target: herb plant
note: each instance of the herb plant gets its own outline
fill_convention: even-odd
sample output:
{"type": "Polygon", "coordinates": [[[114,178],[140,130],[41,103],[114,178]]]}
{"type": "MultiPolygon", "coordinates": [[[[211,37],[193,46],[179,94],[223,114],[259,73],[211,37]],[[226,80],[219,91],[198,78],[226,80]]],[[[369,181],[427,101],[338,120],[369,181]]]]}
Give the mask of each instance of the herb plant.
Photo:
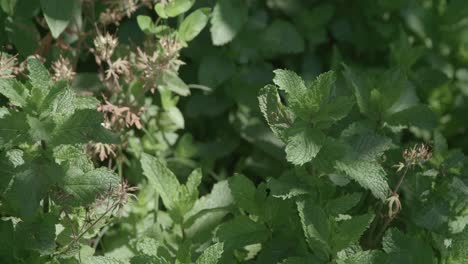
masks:
{"type": "Polygon", "coordinates": [[[468,3],[463,0],[327,0],[39,0],[0,0],[0,239],[0,263],[194,263],[198,264],[263,263],[293,264],[306,263],[434,263],[468,263],[468,159],[467,116],[468,107],[467,32],[468,3]]]}

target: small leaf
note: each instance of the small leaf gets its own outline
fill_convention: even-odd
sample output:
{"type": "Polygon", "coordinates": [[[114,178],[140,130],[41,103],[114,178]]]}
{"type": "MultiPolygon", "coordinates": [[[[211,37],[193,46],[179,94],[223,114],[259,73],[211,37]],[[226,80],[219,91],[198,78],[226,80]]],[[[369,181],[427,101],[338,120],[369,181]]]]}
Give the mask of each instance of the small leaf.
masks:
{"type": "Polygon", "coordinates": [[[196,264],[218,264],[221,257],[224,250],[223,247],[224,247],[224,243],[217,243],[213,245],[204,250],[202,255],[197,259],[196,264]]]}
{"type": "Polygon", "coordinates": [[[137,22],[141,30],[147,34],[156,34],[157,32],[156,26],[152,20],[151,17],[143,15],[138,15],[137,18],[137,22]]]}
{"type": "Polygon", "coordinates": [[[180,186],[180,184],[176,177],[167,167],[161,160],[157,158],[147,154],[143,153],[141,159],[141,166],[142,166],[144,175],[147,177],[150,184],[154,185],[162,200],[165,206],[170,210],[175,208],[177,204],[178,198],[178,193],[180,186]]]}
{"type": "Polygon", "coordinates": [[[213,44],[216,46],[220,46],[228,43],[234,39],[234,38],[246,22],[248,13],[247,6],[240,1],[234,0],[219,0],[216,4],[213,11],[213,16],[211,20],[211,26],[210,30],[213,44]]]}
{"type": "Polygon", "coordinates": [[[29,95],[28,91],[25,86],[21,83],[13,79],[0,79],[0,93],[9,99],[11,104],[12,104],[19,107],[23,107],[27,104],[26,100],[29,95]]]}
{"type": "Polygon", "coordinates": [[[266,226],[260,223],[254,221],[250,219],[246,216],[239,216],[231,220],[224,223],[219,226],[216,232],[215,237],[217,241],[224,242],[224,250],[227,252],[244,247],[244,246],[262,242],[266,240],[270,234],[266,226]]]}
{"type": "Polygon", "coordinates": [[[180,26],[178,30],[180,38],[184,41],[188,42],[194,39],[205,27],[208,22],[210,10],[209,8],[200,8],[192,13],[184,19],[180,26]]]}
{"type": "Polygon", "coordinates": [[[28,76],[31,82],[32,86],[37,88],[41,90],[47,90],[51,84],[51,79],[49,73],[45,67],[40,63],[38,59],[33,58],[29,58],[27,62],[27,67],[29,72],[28,76]]]}
{"type": "Polygon", "coordinates": [[[255,202],[255,194],[256,190],[255,186],[252,181],[243,175],[239,174],[235,174],[234,176],[229,179],[229,186],[231,190],[231,193],[237,205],[251,214],[258,214],[258,210],[257,206],[255,202]]]}
{"type": "Polygon", "coordinates": [[[374,214],[366,214],[358,216],[354,216],[350,219],[338,222],[337,230],[334,232],[333,239],[333,247],[336,253],[337,252],[345,248],[351,244],[359,240],[364,232],[368,227],[374,218],[374,214]]]}
{"type": "Polygon", "coordinates": [[[302,165],[307,162],[311,161],[315,157],[316,157],[322,147],[323,142],[325,135],[320,131],[316,129],[309,127],[306,125],[300,125],[290,128],[288,131],[288,136],[286,148],[286,159],[290,162],[296,165],[302,165]]]}
{"type": "Polygon", "coordinates": [[[261,89],[258,97],[260,108],[268,124],[275,135],[280,138],[284,140],[286,139],[286,132],[292,122],[291,120],[292,118],[283,104],[282,104],[276,87],[272,85],[267,85],[261,89]]]}
{"type": "Polygon", "coordinates": [[[175,17],[186,12],[192,7],[195,2],[195,0],[173,0],[169,2],[164,6],[164,10],[165,14],[169,17],[175,17]]]}
{"type": "Polygon", "coordinates": [[[80,2],[73,0],[65,0],[67,1],[59,0],[40,0],[42,11],[44,12],[44,16],[51,32],[53,37],[58,38],[60,34],[64,31],[70,22],[73,12],[73,8],[80,2]]]}

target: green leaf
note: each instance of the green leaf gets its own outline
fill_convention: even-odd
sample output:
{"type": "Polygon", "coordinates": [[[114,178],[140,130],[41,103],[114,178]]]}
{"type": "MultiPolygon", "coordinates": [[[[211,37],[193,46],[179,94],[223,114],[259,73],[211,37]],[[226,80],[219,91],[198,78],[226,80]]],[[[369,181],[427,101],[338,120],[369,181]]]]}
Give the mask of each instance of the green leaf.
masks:
{"type": "Polygon", "coordinates": [[[292,119],[291,115],[285,107],[281,102],[278,92],[276,87],[272,85],[267,85],[261,89],[258,97],[261,113],[262,111],[263,115],[274,134],[278,137],[284,140],[286,139],[286,132],[292,123],[291,119],[292,119]]]}
{"type": "Polygon", "coordinates": [[[30,161],[26,161],[22,166],[15,168],[11,182],[3,195],[4,200],[2,202],[5,209],[14,215],[24,218],[28,218],[33,216],[38,208],[41,200],[45,197],[49,189],[53,184],[57,183],[63,173],[62,169],[55,163],[42,158],[38,158],[30,161]]]}
{"type": "Polygon", "coordinates": [[[43,141],[48,141],[52,132],[54,128],[54,123],[50,120],[40,120],[37,118],[27,116],[27,122],[30,128],[29,133],[32,139],[37,142],[38,141],[45,140],[43,141]]]}
{"type": "Polygon", "coordinates": [[[161,86],[173,92],[182,96],[186,96],[190,94],[190,92],[189,88],[185,82],[177,76],[177,74],[170,72],[164,72],[162,78],[163,83],[161,86]]]}
{"type": "Polygon", "coordinates": [[[44,215],[40,215],[29,221],[20,222],[16,227],[15,234],[18,240],[22,240],[22,243],[24,243],[24,248],[36,251],[43,255],[49,255],[54,253],[56,246],[55,242],[56,234],[55,236],[56,231],[57,217],[53,214],[48,214],[44,215]]]}
{"type": "Polygon", "coordinates": [[[328,102],[328,98],[335,81],[335,77],[333,72],[327,72],[320,75],[307,87],[301,77],[291,71],[285,70],[274,70],[275,76],[273,81],[279,88],[287,93],[287,100],[288,104],[294,113],[295,114],[302,119],[307,122],[313,121],[316,113],[318,113],[321,107],[328,102]]]}
{"type": "Polygon", "coordinates": [[[164,6],[164,10],[165,14],[169,17],[175,17],[186,12],[192,7],[195,2],[195,0],[173,0],[168,3],[164,6]]]}
{"type": "Polygon", "coordinates": [[[9,16],[13,16],[14,14],[16,4],[18,0],[1,0],[0,3],[0,5],[4,12],[8,14],[9,16]]]}
{"type": "Polygon", "coordinates": [[[239,174],[235,174],[234,176],[229,179],[229,185],[231,192],[236,204],[241,208],[245,210],[251,214],[258,214],[258,210],[257,205],[255,202],[255,198],[256,188],[252,181],[243,175],[239,174]]]}
{"type": "Polygon", "coordinates": [[[381,251],[377,250],[369,250],[367,251],[361,251],[357,252],[343,260],[341,259],[337,260],[337,264],[368,264],[383,263],[387,263],[385,254],[381,251]]]}
{"type": "Polygon", "coordinates": [[[108,130],[103,127],[102,124],[104,120],[103,114],[95,110],[87,109],[74,111],[76,112],[62,124],[57,126],[52,137],[51,144],[55,146],[62,144],[83,144],[92,141],[104,143],[109,143],[113,144],[118,143],[118,137],[108,130]]]}
{"type": "Polygon", "coordinates": [[[320,131],[316,129],[310,127],[306,125],[297,125],[299,126],[294,126],[287,131],[289,135],[288,134],[286,149],[286,159],[290,162],[296,165],[302,165],[307,162],[311,161],[315,157],[316,157],[322,147],[323,142],[325,135],[320,131]]]}
{"type": "Polygon", "coordinates": [[[423,105],[416,105],[395,113],[390,116],[385,120],[389,125],[396,126],[400,125],[405,126],[414,126],[420,128],[429,130],[434,129],[437,125],[437,119],[434,113],[427,106],[423,105]]]}
{"type": "Polygon", "coordinates": [[[215,88],[222,84],[228,80],[232,77],[236,70],[235,64],[229,59],[218,56],[212,55],[204,56],[199,65],[198,78],[200,83],[209,87],[215,88]]]}
{"type": "Polygon", "coordinates": [[[374,218],[373,214],[368,213],[363,215],[358,216],[354,216],[350,219],[344,220],[337,223],[337,229],[334,231],[332,244],[335,252],[337,252],[345,248],[359,240],[363,233],[367,229],[374,218]]]}
{"type": "Polygon", "coordinates": [[[256,243],[260,243],[268,239],[270,233],[266,226],[260,223],[254,221],[250,219],[246,216],[239,216],[231,220],[224,223],[219,226],[215,234],[215,239],[220,242],[224,242],[224,251],[228,252],[235,249],[239,249],[247,245],[255,244],[256,243]]]}
{"type": "Polygon", "coordinates": [[[282,20],[275,20],[268,26],[261,36],[260,44],[261,49],[265,55],[269,57],[273,57],[278,55],[289,54],[294,54],[303,52],[305,48],[305,42],[303,38],[297,30],[295,26],[289,22],[282,20]]]}
{"type": "Polygon", "coordinates": [[[196,264],[218,264],[221,257],[224,250],[223,247],[224,247],[224,243],[217,243],[213,245],[204,250],[203,254],[196,260],[196,264]]]}
{"type": "Polygon", "coordinates": [[[357,205],[360,200],[362,196],[360,193],[351,193],[353,194],[349,194],[341,196],[332,200],[328,200],[328,209],[330,213],[331,214],[336,216],[336,215],[345,213],[352,208],[357,205]]]}
{"type": "Polygon", "coordinates": [[[390,149],[394,146],[391,139],[379,134],[378,134],[364,124],[360,123],[353,123],[347,128],[342,132],[341,138],[350,145],[353,151],[353,159],[360,160],[376,160],[382,156],[384,152],[390,149]]]}
{"type": "Polygon", "coordinates": [[[447,263],[450,264],[462,263],[468,259],[468,230],[466,227],[463,232],[454,236],[451,247],[448,252],[449,252],[447,259],[447,263]]]}
{"type": "Polygon", "coordinates": [[[83,262],[85,263],[102,264],[122,264],[126,263],[124,262],[112,257],[102,256],[92,256],[85,258],[83,262]]]}
{"type": "Polygon", "coordinates": [[[96,197],[100,194],[117,189],[120,182],[119,177],[112,171],[104,167],[83,173],[79,170],[75,170],[73,174],[69,171],[63,179],[62,185],[64,190],[69,194],[75,199],[72,203],[76,202],[81,205],[87,205],[95,201],[96,197]]]}
{"type": "Polygon", "coordinates": [[[309,200],[302,200],[297,202],[297,208],[304,233],[308,244],[312,251],[319,257],[323,259],[327,259],[331,252],[329,243],[331,230],[329,225],[328,218],[325,214],[321,207],[316,204],[313,200],[307,199],[309,200]]]}
{"type": "MultiPolygon", "coordinates": [[[[38,59],[34,58],[30,58],[27,62],[27,68],[29,72],[28,76],[31,82],[32,86],[41,90],[48,90],[50,85],[51,85],[51,79],[49,73],[45,67],[38,59]]],[[[58,1],[60,0],[56,0],[54,1],[58,1]]]]}
{"type": "Polygon", "coordinates": [[[175,208],[178,200],[178,191],[180,187],[180,184],[176,177],[167,167],[162,160],[147,154],[143,152],[141,159],[141,165],[143,170],[143,174],[146,176],[150,184],[151,184],[155,187],[161,198],[165,207],[166,207],[170,210],[175,208]]]}
{"type": "Polygon", "coordinates": [[[367,79],[363,77],[352,68],[344,64],[344,70],[343,74],[348,84],[352,89],[361,113],[365,114],[369,113],[370,107],[370,95],[371,89],[367,79]]]}
{"type": "Polygon", "coordinates": [[[200,8],[193,12],[188,16],[184,20],[181,24],[178,30],[180,38],[184,41],[188,42],[192,40],[204,29],[208,22],[210,12],[210,8],[200,8]]]}
{"type": "MultiPolygon", "coordinates": [[[[41,38],[40,34],[37,29],[35,24],[32,19],[20,16],[15,16],[13,22],[11,26],[11,31],[8,31],[8,37],[18,51],[22,56],[27,56],[35,54],[40,42],[41,38]]],[[[22,0],[18,3],[21,4],[22,0]]],[[[31,5],[35,5],[32,2],[31,5]]]]}
{"type": "Polygon", "coordinates": [[[170,262],[161,257],[149,255],[135,255],[137,256],[133,256],[130,260],[130,264],[169,264],[170,262]]]}
{"type": "Polygon", "coordinates": [[[434,258],[432,250],[430,246],[426,244],[424,240],[413,235],[405,235],[397,229],[393,228],[388,230],[383,238],[382,243],[383,249],[388,255],[388,263],[416,264],[430,263],[434,263],[434,258]]]}
{"type": "Polygon", "coordinates": [[[12,104],[19,107],[24,107],[26,104],[26,100],[29,95],[28,91],[24,85],[17,81],[13,79],[0,79],[0,93],[9,99],[11,104],[12,104]]]}
{"type": "Polygon", "coordinates": [[[213,44],[217,46],[225,45],[234,39],[237,34],[246,22],[248,13],[247,6],[246,4],[240,1],[232,0],[218,0],[214,8],[212,17],[211,22],[211,26],[210,30],[213,44]]]}
{"type": "Polygon", "coordinates": [[[156,26],[152,20],[152,18],[148,16],[142,15],[138,15],[137,18],[137,22],[141,30],[147,34],[156,34],[157,32],[156,26]]]}
{"type": "Polygon", "coordinates": [[[18,145],[22,143],[29,142],[31,139],[29,135],[29,130],[30,128],[27,122],[26,114],[22,112],[13,112],[0,120],[0,146],[10,143],[14,145],[18,145]]]}
{"type": "Polygon", "coordinates": [[[381,165],[374,161],[358,160],[354,160],[346,159],[342,161],[337,161],[335,166],[337,170],[341,171],[357,182],[363,187],[370,190],[374,196],[382,200],[385,200],[390,192],[390,189],[386,180],[385,172],[381,165]]]}
{"type": "Polygon", "coordinates": [[[73,13],[73,9],[79,2],[72,0],[63,1],[61,0],[40,0],[42,10],[45,18],[53,37],[58,38],[60,34],[64,31],[70,22],[73,13]]]}

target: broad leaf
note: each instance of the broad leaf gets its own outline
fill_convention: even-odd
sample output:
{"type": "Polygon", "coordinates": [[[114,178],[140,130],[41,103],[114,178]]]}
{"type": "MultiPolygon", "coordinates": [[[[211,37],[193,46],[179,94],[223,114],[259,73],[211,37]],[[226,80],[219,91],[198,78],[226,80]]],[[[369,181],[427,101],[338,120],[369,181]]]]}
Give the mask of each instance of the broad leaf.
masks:
{"type": "Polygon", "coordinates": [[[72,17],[73,10],[75,6],[81,2],[74,0],[61,1],[63,0],[41,0],[40,2],[43,13],[53,37],[58,38],[60,34],[64,31],[69,24],[72,17]]]}
{"type": "Polygon", "coordinates": [[[213,44],[217,46],[223,45],[228,43],[234,39],[234,38],[243,26],[247,20],[247,14],[248,10],[246,5],[240,1],[232,0],[218,0],[214,8],[212,17],[211,22],[211,26],[210,30],[213,44]]]}
{"type": "Polygon", "coordinates": [[[208,22],[209,17],[210,9],[206,8],[202,8],[193,12],[188,16],[184,20],[181,24],[178,30],[180,38],[184,41],[188,42],[194,39],[205,27],[208,22]]]}

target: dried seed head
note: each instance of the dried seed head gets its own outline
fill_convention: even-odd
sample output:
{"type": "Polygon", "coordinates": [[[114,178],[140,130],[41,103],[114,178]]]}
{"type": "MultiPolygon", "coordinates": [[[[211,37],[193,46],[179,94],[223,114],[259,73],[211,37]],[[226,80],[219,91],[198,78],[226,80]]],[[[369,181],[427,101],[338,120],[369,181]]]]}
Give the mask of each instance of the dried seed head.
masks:
{"type": "Polygon", "coordinates": [[[73,71],[72,66],[68,58],[64,58],[60,56],[61,57],[52,64],[53,75],[53,79],[56,81],[63,80],[72,81],[76,75],[77,74],[73,71]]]}
{"type": "Polygon", "coordinates": [[[432,153],[427,145],[423,144],[418,144],[420,145],[415,145],[414,147],[407,149],[404,150],[403,155],[404,160],[405,158],[405,163],[408,165],[414,165],[421,164],[427,161],[432,157],[432,153]]]}
{"type": "Polygon", "coordinates": [[[118,44],[118,42],[117,38],[107,33],[104,35],[98,32],[98,34],[94,40],[94,44],[95,48],[91,50],[95,55],[96,61],[99,65],[104,61],[110,61],[111,58],[118,44]]]}
{"type": "Polygon", "coordinates": [[[118,58],[115,62],[111,62],[110,66],[109,64],[109,69],[106,70],[106,80],[108,80],[112,78],[115,82],[116,81],[118,80],[120,75],[129,75],[130,73],[130,63],[125,59],[118,58]]]}

